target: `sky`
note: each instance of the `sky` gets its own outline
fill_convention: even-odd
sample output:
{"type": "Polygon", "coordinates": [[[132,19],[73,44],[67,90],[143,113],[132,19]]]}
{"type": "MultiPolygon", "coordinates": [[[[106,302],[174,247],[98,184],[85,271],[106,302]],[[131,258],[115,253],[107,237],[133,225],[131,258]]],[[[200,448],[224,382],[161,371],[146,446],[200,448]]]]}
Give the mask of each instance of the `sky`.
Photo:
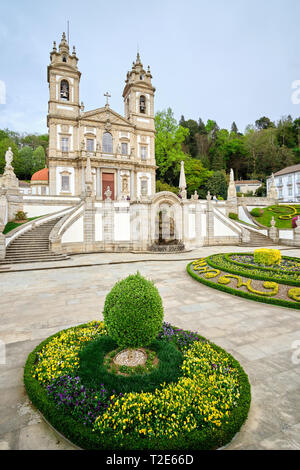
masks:
{"type": "Polygon", "coordinates": [[[230,129],[233,120],[243,133],[246,126],[262,116],[268,116],[273,122],[289,114],[294,118],[300,117],[300,99],[291,99],[300,87],[300,0],[122,0],[53,0],[49,2],[37,0],[2,0],[0,23],[0,129],[6,128],[24,133],[47,133],[46,117],[48,106],[47,68],[54,40],[59,44],[63,30],[67,32],[67,20],[70,25],[70,48],[75,45],[81,73],[80,100],[85,103],[85,112],[105,105],[104,93],[109,90],[111,108],[123,115],[124,111],[122,93],[126,77],[138,50],[145,68],[150,65],[155,89],[155,111],[172,108],[177,121],[182,115],[187,119],[215,120],[221,128],[230,129]]]}

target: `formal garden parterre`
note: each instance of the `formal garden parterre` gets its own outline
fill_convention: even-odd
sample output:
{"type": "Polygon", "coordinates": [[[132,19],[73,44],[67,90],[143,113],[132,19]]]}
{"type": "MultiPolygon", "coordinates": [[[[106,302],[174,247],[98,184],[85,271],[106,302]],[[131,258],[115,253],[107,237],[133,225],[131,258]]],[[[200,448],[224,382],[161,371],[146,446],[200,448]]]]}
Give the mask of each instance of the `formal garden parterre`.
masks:
{"type": "Polygon", "coordinates": [[[55,428],[79,447],[87,449],[158,449],[162,450],[179,449],[215,449],[228,443],[246,420],[250,404],[250,385],[246,374],[238,362],[228,353],[195,332],[179,329],[163,321],[163,311],[161,299],[153,283],[137,274],[117,283],[107,297],[104,309],[104,321],[95,321],[61,331],[42,342],[28,357],[24,374],[25,387],[32,402],[55,428]],[[129,364],[124,368],[115,366],[114,360],[121,351],[128,357],[129,364]],[[145,362],[135,367],[130,365],[130,360],[134,359],[137,351],[142,351],[145,356],[145,362]]]}
{"type": "Polygon", "coordinates": [[[254,254],[250,253],[236,253],[218,254],[196,260],[192,262],[187,266],[187,270],[190,275],[198,281],[211,287],[235,295],[257,301],[298,309],[300,308],[300,259],[286,256],[282,256],[279,250],[263,248],[255,250],[254,254]]]}

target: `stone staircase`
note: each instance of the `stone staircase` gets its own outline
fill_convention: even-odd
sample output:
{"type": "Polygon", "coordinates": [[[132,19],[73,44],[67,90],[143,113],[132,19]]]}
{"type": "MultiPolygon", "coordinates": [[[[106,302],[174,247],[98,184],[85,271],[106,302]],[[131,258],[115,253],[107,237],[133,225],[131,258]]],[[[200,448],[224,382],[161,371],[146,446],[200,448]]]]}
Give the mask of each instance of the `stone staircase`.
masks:
{"type": "Polygon", "coordinates": [[[68,259],[69,256],[62,254],[58,254],[52,253],[49,249],[49,236],[52,229],[60,219],[62,217],[58,217],[42,224],[32,229],[27,231],[22,235],[17,238],[7,247],[5,259],[0,260],[0,264],[7,264],[24,263],[58,261],[68,259]]]}
{"type": "Polygon", "coordinates": [[[250,241],[245,243],[242,242],[241,245],[254,246],[260,247],[269,246],[278,246],[278,243],[273,242],[269,237],[261,233],[255,231],[249,230],[248,231],[250,235],[250,241]]]}

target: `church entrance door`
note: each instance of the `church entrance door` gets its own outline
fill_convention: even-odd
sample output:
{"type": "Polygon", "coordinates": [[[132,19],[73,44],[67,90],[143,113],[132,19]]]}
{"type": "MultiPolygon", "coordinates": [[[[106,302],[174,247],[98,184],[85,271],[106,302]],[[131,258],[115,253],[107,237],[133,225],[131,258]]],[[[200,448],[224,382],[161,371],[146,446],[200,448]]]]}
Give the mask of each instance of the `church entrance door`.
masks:
{"type": "Polygon", "coordinates": [[[105,193],[107,189],[108,185],[110,188],[111,193],[112,191],[111,198],[113,201],[115,197],[114,188],[114,173],[102,173],[102,199],[105,200],[106,198],[105,193]]]}

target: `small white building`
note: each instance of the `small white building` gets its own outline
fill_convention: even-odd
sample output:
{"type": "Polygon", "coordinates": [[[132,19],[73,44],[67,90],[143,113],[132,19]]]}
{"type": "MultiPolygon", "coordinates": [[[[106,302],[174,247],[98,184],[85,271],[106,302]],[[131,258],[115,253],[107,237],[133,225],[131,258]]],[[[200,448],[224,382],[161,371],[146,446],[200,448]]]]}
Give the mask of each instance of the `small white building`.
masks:
{"type": "Polygon", "coordinates": [[[237,180],[239,181],[235,181],[236,190],[238,193],[242,193],[245,194],[252,191],[253,193],[254,194],[257,189],[262,185],[262,182],[258,180],[237,180]]]}
{"type": "Polygon", "coordinates": [[[38,171],[32,175],[31,180],[31,193],[34,195],[49,195],[49,172],[48,168],[45,168],[38,171]]]}
{"type": "MultiPolygon", "coordinates": [[[[275,173],[274,172],[274,176],[275,184],[277,189],[279,202],[300,202],[300,164],[296,164],[285,168],[275,173]]],[[[267,194],[269,194],[269,190],[271,185],[271,177],[266,179],[267,189],[267,194]]]]}

